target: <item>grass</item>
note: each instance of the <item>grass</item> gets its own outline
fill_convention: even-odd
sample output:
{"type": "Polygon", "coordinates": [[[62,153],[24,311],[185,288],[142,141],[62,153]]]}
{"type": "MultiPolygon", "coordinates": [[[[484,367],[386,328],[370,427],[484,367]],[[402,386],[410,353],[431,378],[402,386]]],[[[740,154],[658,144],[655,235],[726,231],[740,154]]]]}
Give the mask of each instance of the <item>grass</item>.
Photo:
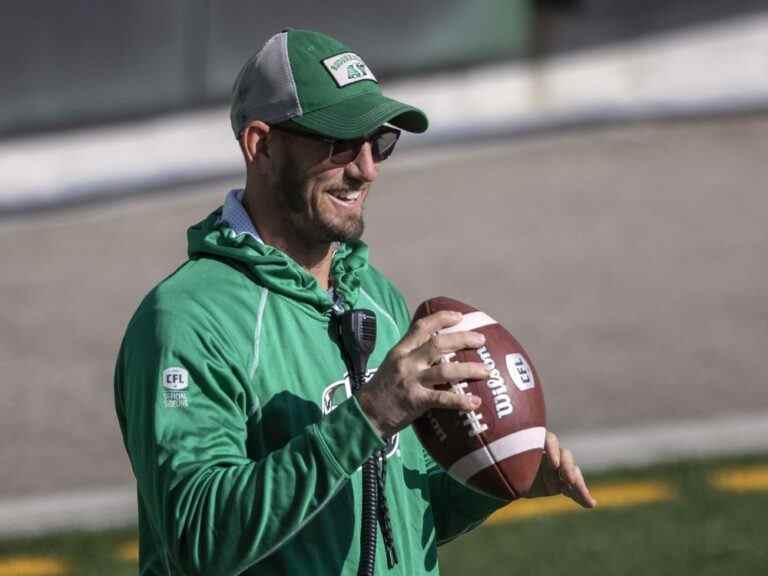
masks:
{"type": "Polygon", "coordinates": [[[0,541],[0,576],[57,576],[61,575],[94,576],[136,576],[138,567],[133,559],[125,560],[120,557],[120,549],[128,543],[135,541],[137,534],[135,528],[101,533],[89,532],[78,532],[54,534],[42,538],[5,541],[0,541]],[[61,568],[57,571],[49,571],[37,570],[31,559],[40,558],[56,561],[61,568]],[[27,563],[11,564],[16,559],[21,559],[27,563]],[[29,566],[25,571],[21,571],[19,567],[29,566]]]}
{"type": "Polygon", "coordinates": [[[737,459],[726,462],[691,462],[639,471],[617,471],[587,479],[597,492],[600,486],[629,482],[662,482],[674,487],[676,495],[673,499],[623,508],[610,508],[525,519],[483,527],[440,549],[440,559],[444,576],[454,576],[477,573],[556,576],[560,575],[705,576],[742,576],[768,574],[768,491],[730,492],[714,488],[710,480],[720,469],[764,465],[766,457],[737,459]]]}
{"type": "MultiPolygon", "coordinates": [[[[639,470],[623,470],[587,477],[599,500],[601,493],[606,505],[593,511],[580,511],[552,500],[515,503],[481,528],[439,549],[440,563],[443,576],[472,574],[642,576],[748,576],[768,573],[768,455],[725,460],[688,462],[639,470]]],[[[55,534],[41,538],[0,541],[0,576],[136,575],[134,528],[104,533],[77,533],[55,534]]]]}

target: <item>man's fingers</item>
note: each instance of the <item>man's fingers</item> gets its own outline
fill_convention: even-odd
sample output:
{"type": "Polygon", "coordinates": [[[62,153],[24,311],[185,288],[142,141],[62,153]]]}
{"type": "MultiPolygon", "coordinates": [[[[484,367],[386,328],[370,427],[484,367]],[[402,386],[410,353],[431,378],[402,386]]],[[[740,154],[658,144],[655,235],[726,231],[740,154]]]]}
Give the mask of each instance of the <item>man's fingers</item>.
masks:
{"type": "Polygon", "coordinates": [[[552,468],[556,470],[560,468],[561,464],[560,459],[560,446],[558,437],[553,433],[547,430],[545,444],[545,449],[546,457],[548,458],[552,468]]]}
{"type": "Polygon", "coordinates": [[[481,400],[479,397],[469,394],[462,394],[449,391],[440,391],[432,389],[424,389],[424,404],[427,410],[435,408],[468,412],[475,410],[481,406],[481,400]]]}
{"type": "Polygon", "coordinates": [[[401,352],[406,354],[411,352],[428,341],[433,334],[444,328],[456,325],[460,322],[463,316],[460,312],[443,310],[421,318],[413,322],[408,332],[397,346],[401,352]]]}
{"type": "Polygon", "coordinates": [[[559,473],[561,484],[561,492],[586,508],[592,508],[596,506],[597,502],[592,496],[587,486],[580,468],[576,464],[572,452],[566,448],[560,451],[560,466],[559,473]]]}
{"type": "Polygon", "coordinates": [[[586,508],[593,508],[597,506],[597,501],[591,494],[581,471],[580,468],[577,468],[579,477],[576,484],[576,501],[586,508]]]}
{"type": "Polygon", "coordinates": [[[576,467],[574,458],[572,452],[567,449],[562,449],[560,452],[560,465],[558,470],[560,478],[565,482],[569,484],[573,484],[576,478],[575,471],[576,467]]]}
{"type": "Polygon", "coordinates": [[[439,364],[431,367],[422,372],[419,379],[422,385],[428,387],[433,387],[441,384],[473,380],[479,380],[487,378],[489,374],[488,370],[483,364],[475,362],[452,362],[439,364]]]}
{"type": "Polygon", "coordinates": [[[485,343],[485,336],[477,332],[462,331],[453,333],[445,334],[436,333],[431,335],[423,344],[413,351],[413,358],[424,367],[433,365],[446,355],[465,349],[474,348],[478,348],[485,343]]]}
{"type": "Polygon", "coordinates": [[[565,485],[563,493],[585,508],[596,508],[597,502],[591,494],[582,473],[580,468],[576,466],[573,472],[574,482],[565,485]]]}

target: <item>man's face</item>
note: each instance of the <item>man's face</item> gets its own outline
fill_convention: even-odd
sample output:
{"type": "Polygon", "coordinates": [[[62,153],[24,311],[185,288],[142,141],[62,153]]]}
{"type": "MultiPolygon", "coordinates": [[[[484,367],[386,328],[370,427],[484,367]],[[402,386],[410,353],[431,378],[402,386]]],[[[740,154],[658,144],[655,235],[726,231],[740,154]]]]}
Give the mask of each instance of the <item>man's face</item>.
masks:
{"type": "Polygon", "coordinates": [[[356,159],[345,165],[334,164],[328,158],[330,144],[283,132],[271,131],[273,168],[272,190],[294,232],[307,244],[325,244],[337,241],[347,241],[359,239],[364,231],[363,206],[370,186],[378,174],[378,166],[373,162],[369,143],[364,144],[356,159]]]}

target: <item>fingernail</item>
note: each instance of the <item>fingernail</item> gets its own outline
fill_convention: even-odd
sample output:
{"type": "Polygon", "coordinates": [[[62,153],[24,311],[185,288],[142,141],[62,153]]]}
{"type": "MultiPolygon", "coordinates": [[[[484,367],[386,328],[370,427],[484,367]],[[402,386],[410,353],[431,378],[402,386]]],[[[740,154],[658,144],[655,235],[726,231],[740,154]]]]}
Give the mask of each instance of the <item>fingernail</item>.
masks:
{"type": "Polygon", "coordinates": [[[475,408],[479,407],[482,403],[482,401],[480,397],[473,395],[472,394],[471,401],[473,408],[475,408]]]}
{"type": "Polygon", "coordinates": [[[484,334],[480,333],[473,333],[472,338],[473,345],[474,344],[478,346],[482,346],[486,341],[486,338],[484,334]]]}

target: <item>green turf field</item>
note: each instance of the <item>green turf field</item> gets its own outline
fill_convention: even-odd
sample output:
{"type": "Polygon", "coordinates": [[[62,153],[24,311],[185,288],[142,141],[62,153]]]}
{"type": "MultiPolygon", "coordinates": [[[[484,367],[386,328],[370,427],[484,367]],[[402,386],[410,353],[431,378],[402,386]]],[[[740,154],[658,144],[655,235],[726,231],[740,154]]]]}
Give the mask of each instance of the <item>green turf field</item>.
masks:
{"type": "MultiPolygon", "coordinates": [[[[514,503],[472,533],[439,549],[442,574],[449,576],[480,574],[544,575],[721,576],[768,575],[768,455],[713,462],[691,462],[631,471],[618,471],[587,476],[601,505],[594,511],[573,510],[560,498],[514,503]]],[[[136,534],[133,529],[100,534],[79,533],[55,535],[39,539],[0,542],[0,576],[121,575],[136,574],[136,534]]]]}
{"type": "Polygon", "coordinates": [[[442,548],[440,558],[446,575],[477,574],[563,575],[702,576],[747,576],[768,574],[768,484],[763,476],[767,458],[715,463],[690,463],[644,470],[587,477],[594,487],[617,483],[645,481],[667,483],[673,490],[671,499],[608,509],[567,513],[486,526],[442,548]],[[753,474],[754,481],[744,483],[738,493],[717,488],[709,481],[719,470],[738,467],[763,474],[753,474]]]}

